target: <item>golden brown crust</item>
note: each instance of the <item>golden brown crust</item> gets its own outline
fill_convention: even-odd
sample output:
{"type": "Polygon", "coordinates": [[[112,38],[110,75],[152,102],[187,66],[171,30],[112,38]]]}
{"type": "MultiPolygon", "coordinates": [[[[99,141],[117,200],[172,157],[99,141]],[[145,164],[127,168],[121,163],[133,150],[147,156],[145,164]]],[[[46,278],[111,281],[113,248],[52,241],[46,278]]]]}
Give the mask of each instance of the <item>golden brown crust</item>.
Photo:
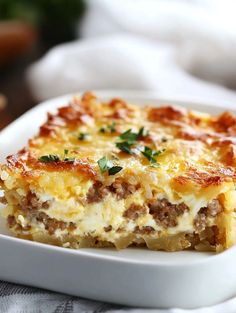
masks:
{"type": "Polygon", "coordinates": [[[227,134],[229,136],[235,136],[236,134],[236,117],[231,113],[226,111],[221,114],[216,118],[212,120],[212,124],[216,131],[217,132],[223,132],[227,134]]]}
{"type": "Polygon", "coordinates": [[[75,97],[70,104],[66,106],[59,108],[56,114],[52,114],[48,113],[48,117],[46,122],[40,127],[40,136],[51,136],[55,135],[55,132],[58,127],[62,127],[68,125],[74,126],[79,125],[84,123],[88,120],[91,120],[93,116],[93,112],[91,110],[89,106],[89,101],[96,99],[97,98],[91,94],[93,93],[87,93],[79,100],[75,97]]]}
{"type": "Polygon", "coordinates": [[[93,178],[93,180],[96,176],[96,173],[89,163],[88,160],[84,160],[80,159],[81,160],[75,160],[70,162],[66,161],[62,161],[60,160],[56,162],[48,163],[43,163],[38,160],[39,159],[33,158],[29,158],[28,161],[30,166],[34,169],[44,170],[49,172],[51,171],[56,172],[67,171],[65,172],[71,171],[78,172],[82,174],[87,177],[93,178]]]}
{"type": "Polygon", "coordinates": [[[71,171],[81,173],[85,176],[94,179],[97,175],[95,170],[90,165],[88,160],[84,159],[79,159],[71,161],[71,162],[60,160],[56,162],[48,163],[42,163],[28,151],[24,147],[19,153],[15,155],[11,155],[7,157],[7,165],[9,169],[13,170],[17,168],[22,170],[22,175],[27,176],[30,171],[26,169],[29,165],[33,170],[44,170],[50,172],[60,172],[67,171],[65,172],[71,171]]]}
{"type": "Polygon", "coordinates": [[[227,167],[220,167],[216,169],[214,165],[213,164],[212,169],[208,168],[208,172],[206,172],[200,171],[195,168],[189,168],[188,172],[187,173],[183,175],[177,176],[173,179],[173,184],[185,185],[189,183],[194,183],[198,185],[203,188],[204,188],[215,185],[219,185],[225,182],[231,181],[236,178],[236,174],[234,169],[231,167],[225,168],[227,167]]]}
{"type": "Polygon", "coordinates": [[[180,121],[184,122],[185,119],[187,115],[186,114],[185,110],[176,107],[170,106],[163,106],[165,107],[155,108],[148,108],[148,116],[149,120],[153,122],[157,122],[168,123],[174,121],[180,121]]]}

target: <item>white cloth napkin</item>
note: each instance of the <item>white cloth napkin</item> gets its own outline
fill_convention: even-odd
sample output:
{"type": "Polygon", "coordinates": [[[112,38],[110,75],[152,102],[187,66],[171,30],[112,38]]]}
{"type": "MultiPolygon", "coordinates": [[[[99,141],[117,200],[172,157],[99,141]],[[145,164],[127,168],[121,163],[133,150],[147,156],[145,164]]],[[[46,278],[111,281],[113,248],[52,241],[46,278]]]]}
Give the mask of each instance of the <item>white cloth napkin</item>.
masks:
{"type": "Polygon", "coordinates": [[[211,307],[188,310],[174,308],[165,310],[159,309],[130,308],[119,305],[99,302],[72,296],[55,293],[40,289],[2,282],[0,280],[0,312],[3,313],[236,313],[236,298],[227,301],[223,303],[211,307]]]}
{"type": "Polygon", "coordinates": [[[89,9],[82,25],[82,39],[71,43],[61,45],[53,49],[31,67],[28,72],[28,80],[35,96],[40,100],[46,99],[66,93],[81,90],[117,88],[131,89],[154,90],[158,92],[160,96],[180,96],[215,101],[226,101],[234,103],[236,98],[236,93],[218,85],[201,80],[201,77],[213,82],[232,87],[236,86],[236,54],[234,53],[236,45],[236,20],[234,16],[236,5],[234,0],[195,0],[190,1],[182,0],[128,0],[124,1],[114,0],[88,0],[89,9]],[[192,75],[197,75],[198,79],[192,75]]]}
{"type": "MultiPolygon", "coordinates": [[[[201,99],[207,102],[223,103],[227,106],[234,107],[236,102],[236,92],[225,87],[236,88],[236,21],[235,17],[236,7],[236,0],[128,0],[124,1],[116,0],[92,0],[87,1],[89,8],[82,25],[82,39],[53,48],[40,60],[31,66],[27,73],[29,83],[34,94],[40,101],[63,94],[82,90],[105,89],[121,89],[154,90],[162,97],[182,97],[191,99],[201,99]]],[[[149,310],[130,308],[121,308],[117,310],[105,307],[95,312],[113,312],[178,313],[236,313],[236,298],[215,306],[192,310],[175,309],[163,310],[149,310]]],[[[79,309],[80,299],[76,299],[68,312],[93,312],[90,306],[93,302],[87,302],[83,308],[79,309]]],[[[28,312],[24,307],[23,302],[22,312],[28,312]]],[[[34,300],[40,302],[40,296],[34,300]]],[[[55,295],[49,294],[54,299],[55,295]]]]}
{"type": "Polygon", "coordinates": [[[177,55],[178,49],[174,46],[168,43],[159,42],[129,34],[116,34],[92,39],[85,39],[62,45],[54,48],[39,61],[31,67],[28,73],[28,78],[34,94],[39,100],[44,100],[55,96],[80,90],[107,89],[121,89],[154,90],[158,92],[159,96],[173,97],[178,96],[192,99],[197,98],[219,102],[221,101],[236,102],[236,93],[227,89],[199,79],[191,75],[182,68],[177,60],[177,55]]]}

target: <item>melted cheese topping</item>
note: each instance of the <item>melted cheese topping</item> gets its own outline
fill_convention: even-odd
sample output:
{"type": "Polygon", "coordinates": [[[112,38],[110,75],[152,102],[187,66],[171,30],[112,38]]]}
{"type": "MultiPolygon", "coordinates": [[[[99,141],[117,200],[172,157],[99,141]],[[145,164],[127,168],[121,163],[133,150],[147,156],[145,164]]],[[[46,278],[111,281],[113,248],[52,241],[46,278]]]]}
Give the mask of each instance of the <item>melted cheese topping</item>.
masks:
{"type": "MultiPolygon", "coordinates": [[[[29,191],[37,195],[38,199],[42,202],[48,201],[50,205],[48,209],[41,209],[49,216],[58,220],[74,223],[79,226],[75,231],[78,235],[90,233],[101,235],[103,240],[114,240],[119,236],[116,231],[123,228],[127,233],[133,231],[136,226],[150,226],[157,230],[164,231],[170,234],[174,234],[185,231],[193,231],[193,221],[200,208],[205,207],[212,200],[223,194],[235,191],[235,152],[236,118],[228,112],[217,117],[193,111],[188,111],[183,108],[170,106],[141,108],[127,103],[120,99],[114,99],[107,103],[100,102],[92,93],[87,93],[81,98],[74,98],[68,106],[60,109],[56,115],[49,114],[47,122],[41,127],[39,135],[29,141],[29,145],[17,154],[7,158],[7,164],[2,166],[1,177],[1,183],[5,191],[16,191],[19,197],[26,195],[29,191]],[[125,219],[123,215],[132,203],[143,205],[151,198],[164,198],[174,204],[184,203],[191,209],[179,217],[177,226],[163,230],[161,226],[156,224],[152,216],[148,213],[134,221],[125,219]],[[109,186],[119,178],[141,187],[125,199],[118,199],[115,194],[109,193],[103,200],[96,203],[85,203],[87,195],[95,181],[100,181],[104,186],[109,186]],[[141,137],[136,144],[132,146],[132,154],[124,153],[115,144],[121,141],[120,135],[130,129],[137,134],[142,127],[149,132],[148,136],[141,137]],[[108,172],[102,173],[97,162],[104,156],[113,161],[113,165],[121,166],[122,170],[114,175],[109,176],[108,172]],[[141,147],[150,147],[154,151],[164,151],[154,158],[159,165],[155,166],[143,155],[141,147]],[[39,158],[46,155],[56,155],[60,160],[55,162],[42,163],[39,158]],[[104,227],[112,226],[112,232],[104,233],[104,227]],[[74,158],[72,162],[64,161],[65,157],[74,158]],[[83,140],[79,139],[81,133],[86,134],[83,140]],[[115,130],[111,131],[112,124],[115,130]]],[[[9,210],[15,211],[14,205],[10,203],[9,210]]],[[[24,223],[22,216],[18,218],[20,223],[24,223]]],[[[13,196],[9,201],[17,203],[13,196]]]]}

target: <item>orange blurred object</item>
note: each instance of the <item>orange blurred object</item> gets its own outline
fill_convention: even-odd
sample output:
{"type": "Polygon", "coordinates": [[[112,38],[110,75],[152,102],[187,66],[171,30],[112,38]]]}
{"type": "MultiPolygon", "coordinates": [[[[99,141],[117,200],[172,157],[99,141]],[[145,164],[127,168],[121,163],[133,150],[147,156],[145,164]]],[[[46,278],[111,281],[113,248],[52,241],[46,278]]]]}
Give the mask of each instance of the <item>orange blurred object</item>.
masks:
{"type": "Polygon", "coordinates": [[[0,111],[4,109],[6,105],[7,101],[5,96],[1,94],[0,95],[0,111]]]}
{"type": "Polygon", "coordinates": [[[0,65],[5,64],[14,60],[18,57],[29,51],[32,47],[36,40],[37,36],[35,29],[30,25],[24,22],[16,21],[5,21],[0,23],[0,65]]]}
{"type": "Polygon", "coordinates": [[[5,95],[4,97],[1,93],[0,95],[0,111],[5,108],[6,104],[6,100],[5,95]]]}
{"type": "Polygon", "coordinates": [[[0,95],[0,130],[2,129],[9,124],[12,120],[11,116],[10,115],[8,111],[4,110],[6,107],[7,100],[5,96],[1,94],[0,95]]]}

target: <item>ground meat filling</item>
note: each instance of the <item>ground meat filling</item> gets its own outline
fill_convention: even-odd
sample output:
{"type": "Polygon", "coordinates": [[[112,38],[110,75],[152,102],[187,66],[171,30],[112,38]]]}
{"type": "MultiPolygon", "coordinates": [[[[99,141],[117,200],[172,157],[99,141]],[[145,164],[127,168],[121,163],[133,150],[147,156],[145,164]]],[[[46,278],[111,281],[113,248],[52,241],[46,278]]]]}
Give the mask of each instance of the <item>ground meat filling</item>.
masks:
{"type": "Polygon", "coordinates": [[[21,203],[22,209],[22,210],[26,212],[35,211],[41,208],[46,209],[48,209],[49,205],[49,201],[41,202],[36,195],[36,194],[30,191],[25,198],[24,197],[21,203]]]}
{"type": "Polygon", "coordinates": [[[151,226],[144,226],[142,227],[136,226],[134,230],[134,233],[143,235],[147,235],[155,231],[155,229],[151,226]]]}
{"type": "Polygon", "coordinates": [[[140,186],[138,185],[133,185],[127,182],[119,180],[117,180],[109,186],[108,187],[103,185],[101,181],[96,181],[89,189],[86,198],[87,203],[94,203],[102,201],[105,196],[110,192],[115,194],[118,200],[125,199],[136,191],[140,186]]]}
{"type": "Polygon", "coordinates": [[[31,229],[31,226],[29,225],[24,226],[24,228],[21,224],[20,225],[17,221],[14,215],[8,215],[7,220],[7,221],[9,228],[14,228],[19,231],[27,231],[31,229]]]}
{"type": "Polygon", "coordinates": [[[177,218],[185,212],[189,210],[188,206],[183,203],[177,204],[172,204],[166,199],[162,199],[160,200],[156,200],[148,204],[150,210],[149,212],[153,217],[157,224],[163,227],[164,228],[173,227],[177,226],[178,222],[177,223],[177,218]]]}
{"type": "Polygon", "coordinates": [[[106,232],[110,232],[112,230],[112,226],[110,225],[106,227],[104,227],[104,231],[106,232]]]}
{"type": "Polygon", "coordinates": [[[196,231],[196,233],[199,233],[203,231],[207,226],[207,218],[210,217],[215,217],[224,210],[223,209],[223,208],[219,201],[217,199],[213,199],[207,206],[208,207],[202,207],[199,211],[196,218],[194,220],[194,227],[196,231]]]}
{"type": "Polygon", "coordinates": [[[15,217],[16,216],[10,215],[7,217],[7,221],[9,228],[14,228],[12,227],[16,226],[17,223],[15,217]]]}
{"type": "Polygon", "coordinates": [[[104,187],[102,183],[98,181],[96,181],[93,185],[93,186],[89,188],[86,199],[88,203],[94,203],[99,202],[106,196],[108,192],[106,188],[107,187],[104,187]]]}
{"type": "Polygon", "coordinates": [[[116,194],[118,200],[122,199],[126,199],[129,195],[133,194],[139,187],[139,185],[133,185],[128,183],[124,181],[117,180],[110,186],[109,187],[109,191],[116,194]]]}
{"type": "Polygon", "coordinates": [[[205,207],[203,208],[201,208],[198,213],[196,218],[194,220],[194,227],[196,232],[199,233],[203,231],[206,227],[207,223],[207,208],[205,207]]]}
{"type": "Polygon", "coordinates": [[[207,209],[207,214],[212,217],[215,217],[216,216],[223,211],[223,208],[219,201],[220,200],[215,199],[213,200],[208,204],[207,209]]]}
{"type": "Polygon", "coordinates": [[[133,220],[135,220],[140,217],[144,215],[148,212],[147,208],[144,206],[133,203],[134,204],[131,204],[129,208],[124,212],[123,217],[133,220]]]}
{"type": "MultiPolygon", "coordinates": [[[[43,223],[46,229],[50,235],[53,235],[57,229],[64,230],[72,231],[76,229],[76,225],[72,222],[66,222],[60,221],[54,218],[50,218],[47,214],[43,212],[39,212],[35,217],[37,221],[43,223]]],[[[16,230],[29,230],[31,226],[26,226],[24,227],[18,223],[14,215],[9,215],[7,219],[7,222],[9,226],[9,228],[16,228],[16,230]]]]}
{"type": "Polygon", "coordinates": [[[67,222],[60,221],[54,218],[50,218],[48,215],[43,212],[40,212],[37,217],[36,220],[44,224],[45,228],[51,236],[52,235],[53,235],[57,229],[63,230],[67,229],[69,231],[73,231],[76,227],[76,225],[72,222],[67,223],[67,222]]]}
{"type": "Polygon", "coordinates": [[[7,204],[7,200],[6,200],[5,196],[0,196],[0,203],[3,204],[7,204]]]}

